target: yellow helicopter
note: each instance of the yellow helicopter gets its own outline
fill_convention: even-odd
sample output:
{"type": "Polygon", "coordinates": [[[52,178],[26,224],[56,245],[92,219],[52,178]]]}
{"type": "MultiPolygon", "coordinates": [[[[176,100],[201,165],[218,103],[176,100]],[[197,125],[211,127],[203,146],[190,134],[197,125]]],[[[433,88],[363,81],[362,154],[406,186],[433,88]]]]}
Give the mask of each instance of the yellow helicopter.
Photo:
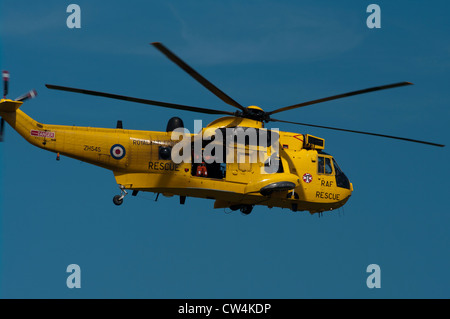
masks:
{"type": "Polygon", "coordinates": [[[348,202],[354,187],[332,156],[324,152],[325,144],[324,139],[307,134],[266,129],[263,124],[270,122],[288,123],[383,137],[443,147],[441,144],[387,135],[274,119],[272,115],[305,106],[370,92],[410,85],[410,82],[395,83],[341,94],[280,108],[267,112],[256,106],[244,107],[219,89],[159,42],[155,41],[152,45],[206,88],[226,103],[236,108],[235,112],[219,110],[162,102],[82,89],[45,84],[47,88],[128,101],[181,110],[225,116],[210,123],[195,134],[187,132],[181,119],[173,116],[168,122],[166,132],[133,130],[124,129],[120,120],[115,128],[99,128],[43,124],[33,119],[19,109],[25,100],[36,96],[36,91],[31,91],[15,100],[7,99],[9,78],[9,72],[3,71],[4,97],[0,101],[1,130],[0,137],[3,141],[4,120],[30,143],[45,150],[57,153],[57,160],[63,155],[111,170],[122,193],[113,197],[114,204],[121,205],[129,190],[134,197],[139,191],[152,192],[169,196],[177,195],[183,205],[187,197],[214,199],[214,208],[229,208],[249,215],[255,205],[286,208],[295,211],[308,211],[312,214],[336,209],[348,202]]]}

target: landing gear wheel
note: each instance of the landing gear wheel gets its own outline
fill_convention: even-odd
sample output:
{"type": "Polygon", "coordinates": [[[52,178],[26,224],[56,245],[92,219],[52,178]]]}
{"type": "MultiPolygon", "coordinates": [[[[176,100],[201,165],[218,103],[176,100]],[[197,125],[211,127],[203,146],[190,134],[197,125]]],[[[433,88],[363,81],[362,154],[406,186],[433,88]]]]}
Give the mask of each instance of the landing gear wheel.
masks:
{"type": "Polygon", "coordinates": [[[123,196],[119,195],[115,195],[113,198],[113,203],[118,206],[120,206],[123,202],[123,196]]]}
{"type": "Polygon", "coordinates": [[[243,205],[240,209],[240,210],[243,214],[248,215],[252,212],[253,206],[251,205],[243,205]]]}
{"type": "Polygon", "coordinates": [[[115,195],[113,198],[113,203],[118,206],[122,204],[123,202],[124,197],[128,194],[123,185],[119,185],[120,190],[121,194],[122,195],[115,195]]]}

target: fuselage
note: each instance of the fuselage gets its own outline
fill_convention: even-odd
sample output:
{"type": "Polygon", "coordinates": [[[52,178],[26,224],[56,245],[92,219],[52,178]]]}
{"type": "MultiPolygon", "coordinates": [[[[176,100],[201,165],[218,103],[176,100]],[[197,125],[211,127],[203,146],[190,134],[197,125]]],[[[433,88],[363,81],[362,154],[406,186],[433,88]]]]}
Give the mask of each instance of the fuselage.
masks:
{"type": "MultiPolygon", "coordinates": [[[[228,144],[225,153],[241,154],[244,161],[228,161],[205,163],[208,175],[197,174],[199,163],[193,155],[186,158],[191,159],[178,163],[161,151],[171,150],[179,143],[183,143],[193,150],[195,140],[202,139],[201,152],[211,140],[205,143],[205,137],[212,132],[240,127],[253,129],[259,134],[267,131],[259,121],[245,118],[229,117],[220,118],[195,134],[184,134],[183,139],[172,140],[172,132],[145,131],[116,128],[99,128],[43,124],[34,120],[19,109],[21,102],[3,99],[0,103],[0,115],[28,142],[40,148],[89,163],[112,171],[118,184],[126,189],[159,193],[169,196],[174,195],[214,199],[214,208],[230,207],[242,204],[288,208],[294,210],[306,210],[312,213],[326,211],[338,208],[345,204],[351,195],[353,187],[331,156],[313,146],[305,147],[305,135],[296,133],[278,131],[280,148],[275,151],[269,144],[262,147],[244,142],[228,144]],[[275,170],[267,170],[269,158],[276,158],[281,166],[275,170]],[[264,152],[254,161],[247,161],[252,152],[264,152]],[[292,189],[283,189],[278,185],[292,185],[292,189]]],[[[203,157],[200,162],[206,161],[203,157]]]]}

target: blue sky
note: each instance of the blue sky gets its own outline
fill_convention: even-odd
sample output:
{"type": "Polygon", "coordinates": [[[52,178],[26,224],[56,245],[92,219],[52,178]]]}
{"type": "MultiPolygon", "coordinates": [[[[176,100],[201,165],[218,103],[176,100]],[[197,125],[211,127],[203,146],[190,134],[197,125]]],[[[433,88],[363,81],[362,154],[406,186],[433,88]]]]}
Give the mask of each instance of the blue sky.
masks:
{"type": "MultiPolygon", "coordinates": [[[[450,298],[450,248],[448,196],[448,149],[285,124],[281,130],[310,134],[326,138],[326,151],[334,156],[356,189],[344,208],[319,218],[308,213],[258,207],[248,216],[213,209],[213,200],[188,198],[182,207],[176,197],[167,198],[150,193],[127,197],[123,206],[115,207],[111,199],[119,191],[111,172],[65,157],[57,162],[54,154],[31,146],[8,126],[1,148],[1,259],[0,296],[4,298],[450,298]],[[67,265],[78,264],[81,269],[81,289],[66,288],[67,265]],[[366,266],[377,263],[381,269],[381,289],[368,289],[366,266]]],[[[44,83],[71,86],[169,102],[232,110],[148,44],[159,40],[242,105],[257,105],[267,110],[363,88],[402,81],[414,82],[411,86],[337,100],[279,114],[281,119],[401,136],[449,144],[450,24],[446,15],[450,8],[447,1],[376,1],[381,9],[381,29],[368,29],[366,23],[368,1],[103,1],[76,1],[81,8],[81,29],[67,29],[66,2],[5,1],[0,6],[1,68],[11,71],[10,95],[11,99],[34,87],[39,97],[24,104],[22,110],[43,123],[113,128],[119,118],[127,129],[164,130],[168,119],[175,115],[182,117],[187,128],[193,132],[194,119],[202,119],[205,125],[216,117],[54,91],[45,88],[44,83]]]]}

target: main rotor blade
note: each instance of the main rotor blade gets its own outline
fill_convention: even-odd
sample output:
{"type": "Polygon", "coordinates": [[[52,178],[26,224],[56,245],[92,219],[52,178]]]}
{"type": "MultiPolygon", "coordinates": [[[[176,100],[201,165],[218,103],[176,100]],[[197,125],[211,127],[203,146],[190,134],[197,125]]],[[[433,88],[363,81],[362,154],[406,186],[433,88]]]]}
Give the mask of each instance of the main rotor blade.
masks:
{"type": "Polygon", "coordinates": [[[239,109],[245,112],[246,110],[245,108],[226,94],[214,85],[188,65],[182,60],[168,49],[161,43],[157,42],[150,43],[161,52],[173,62],[176,64],[206,88],[226,103],[239,109]]]}
{"type": "Polygon", "coordinates": [[[163,102],[131,97],[101,92],[82,89],[61,86],[46,84],[45,86],[50,89],[58,90],[97,96],[139,103],[144,104],[164,107],[195,112],[210,114],[223,114],[235,116],[233,112],[216,110],[184,105],[163,102]]]}
{"type": "Polygon", "coordinates": [[[355,133],[369,135],[382,137],[400,140],[412,142],[425,144],[440,147],[444,147],[445,145],[430,142],[412,139],[382,134],[367,132],[345,129],[316,125],[303,123],[288,121],[283,120],[271,119],[271,121],[278,122],[293,124],[307,126],[321,128],[340,131],[355,133]]]}
{"type": "Polygon", "coordinates": [[[310,101],[297,104],[291,106],[283,107],[267,113],[267,114],[271,115],[277,113],[282,112],[293,109],[310,105],[324,102],[341,98],[362,94],[381,90],[399,87],[408,85],[412,85],[414,83],[406,82],[397,83],[369,88],[361,90],[346,93],[332,96],[320,99],[310,101]]]}

